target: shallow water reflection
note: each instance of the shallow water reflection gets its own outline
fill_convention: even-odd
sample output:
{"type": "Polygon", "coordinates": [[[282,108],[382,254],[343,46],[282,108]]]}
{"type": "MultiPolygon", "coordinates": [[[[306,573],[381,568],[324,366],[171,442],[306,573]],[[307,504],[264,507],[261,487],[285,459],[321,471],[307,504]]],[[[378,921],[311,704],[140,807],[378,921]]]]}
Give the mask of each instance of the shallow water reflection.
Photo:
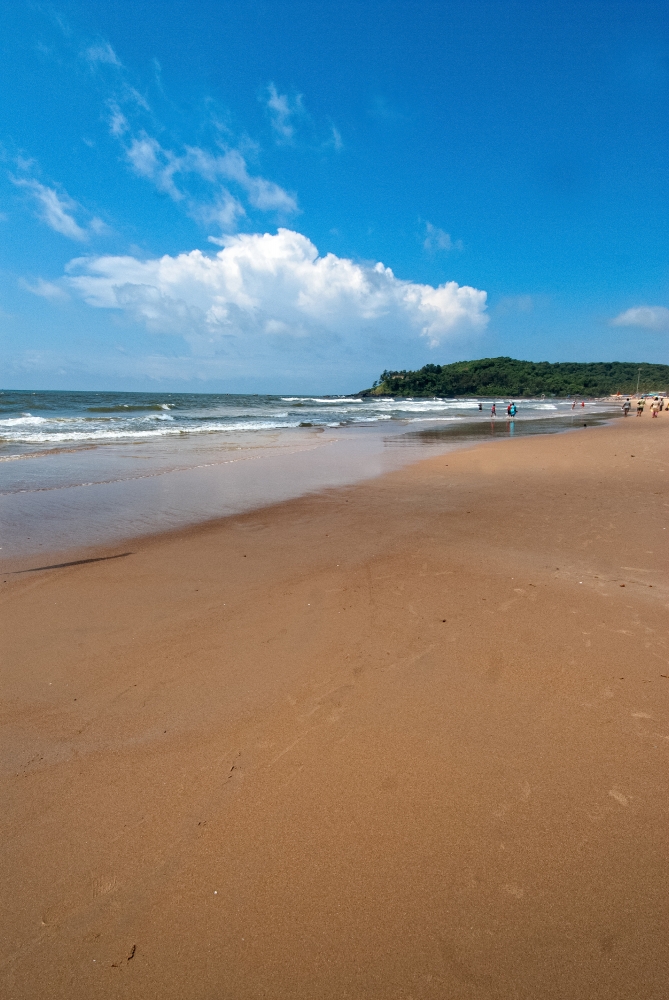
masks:
{"type": "Polygon", "coordinates": [[[300,428],[170,439],[36,453],[0,463],[0,558],[5,565],[38,553],[54,555],[101,544],[113,544],[138,536],[171,530],[247,511],[311,493],[348,485],[398,469],[414,461],[478,441],[514,436],[560,432],[584,423],[592,427],[612,416],[611,411],[577,417],[490,419],[485,417],[421,423],[394,421],[391,434],[387,425],[300,428]]]}
{"type": "Polygon", "coordinates": [[[463,443],[498,437],[523,436],[557,433],[581,427],[589,427],[600,426],[612,419],[622,415],[619,411],[602,410],[595,412],[589,411],[586,417],[581,413],[570,416],[562,416],[549,419],[521,418],[509,419],[502,417],[484,419],[479,422],[468,421],[419,429],[409,428],[404,434],[388,436],[385,440],[387,447],[410,447],[419,442],[424,444],[451,443],[463,443]]]}

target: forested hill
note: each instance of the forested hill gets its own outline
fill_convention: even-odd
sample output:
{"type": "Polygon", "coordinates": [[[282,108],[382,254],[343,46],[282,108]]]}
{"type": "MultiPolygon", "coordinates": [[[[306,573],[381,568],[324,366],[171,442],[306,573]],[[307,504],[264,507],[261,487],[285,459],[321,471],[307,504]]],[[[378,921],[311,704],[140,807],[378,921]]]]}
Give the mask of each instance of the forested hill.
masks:
{"type": "Polygon", "coordinates": [[[461,396],[535,397],[542,395],[560,397],[570,396],[601,397],[619,392],[629,394],[636,390],[638,376],[640,392],[669,391],[669,365],[612,362],[584,363],[558,363],[518,361],[507,356],[442,365],[429,364],[417,371],[384,371],[378,383],[357,395],[432,396],[454,397],[461,396]]]}

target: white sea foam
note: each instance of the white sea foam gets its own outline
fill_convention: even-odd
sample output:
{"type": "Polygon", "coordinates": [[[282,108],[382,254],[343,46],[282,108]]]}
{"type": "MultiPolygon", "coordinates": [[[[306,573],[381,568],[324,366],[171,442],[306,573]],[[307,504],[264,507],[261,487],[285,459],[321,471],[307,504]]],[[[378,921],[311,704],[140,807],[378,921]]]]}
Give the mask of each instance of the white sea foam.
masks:
{"type": "Polygon", "coordinates": [[[295,420],[291,422],[263,421],[254,421],[231,423],[223,425],[214,422],[185,427],[168,427],[157,429],[141,429],[123,428],[113,429],[43,431],[16,435],[0,434],[0,439],[30,444],[37,444],[73,442],[94,442],[152,439],[153,438],[233,432],[274,430],[282,428],[295,428],[300,426],[300,421],[295,420]]]}
{"type": "Polygon", "coordinates": [[[35,417],[30,414],[22,414],[20,417],[0,419],[0,427],[5,426],[36,426],[48,422],[45,418],[35,417]]]}
{"type": "Polygon", "coordinates": [[[361,398],[351,397],[303,397],[294,396],[290,397],[281,397],[282,401],[287,402],[295,402],[306,403],[310,402],[322,404],[339,405],[364,404],[365,400],[361,398]]]}

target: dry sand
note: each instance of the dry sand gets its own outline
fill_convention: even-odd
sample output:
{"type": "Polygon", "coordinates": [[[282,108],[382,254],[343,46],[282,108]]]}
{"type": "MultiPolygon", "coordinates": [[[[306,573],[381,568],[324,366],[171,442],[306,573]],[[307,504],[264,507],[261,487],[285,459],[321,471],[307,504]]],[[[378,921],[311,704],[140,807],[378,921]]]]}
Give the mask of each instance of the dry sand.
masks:
{"type": "Polygon", "coordinates": [[[669,421],[645,417],[603,428],[485,445],[433,459],[361,485],[291,502],[182,533],[131,543],[124,558],[2,577],[4,738],[2,785],[3,861],[1,995],[8,1000],[343,998],[528,998],[635,998],[665,1000],[669,989],[669,651],[668,647],[669,421]]]}

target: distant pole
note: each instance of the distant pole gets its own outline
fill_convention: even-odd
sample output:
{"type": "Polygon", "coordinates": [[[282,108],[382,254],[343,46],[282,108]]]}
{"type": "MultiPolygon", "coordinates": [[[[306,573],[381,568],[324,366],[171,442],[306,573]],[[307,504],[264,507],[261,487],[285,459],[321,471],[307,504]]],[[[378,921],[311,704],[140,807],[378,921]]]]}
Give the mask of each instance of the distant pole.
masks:
{"type": "Polygon", "coordinates": [[[639,392],[639,384],[640,378],[641,368],[639,368],[638,373],[637,386],[636,395],[638,398],[639,392]]]}

